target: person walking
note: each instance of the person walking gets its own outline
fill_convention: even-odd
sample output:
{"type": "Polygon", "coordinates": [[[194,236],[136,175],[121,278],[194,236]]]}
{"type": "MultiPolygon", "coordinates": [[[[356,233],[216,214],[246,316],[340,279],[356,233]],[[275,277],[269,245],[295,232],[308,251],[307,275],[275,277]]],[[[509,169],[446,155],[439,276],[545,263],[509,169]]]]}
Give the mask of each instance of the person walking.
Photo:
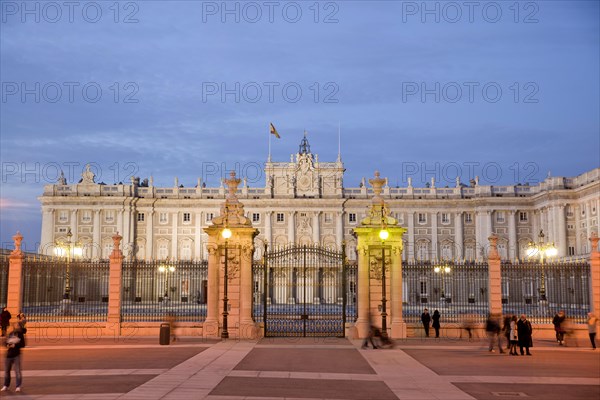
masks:
{"type": "Polygon", "coordinates": [[[26,331],[26,327],[27,319],[24,313],[23,314],[22,312],[17,315],[17,322],[21,328],[22,331],[25,335],[26,331]]]}
{"type": "Polygon", "coordinates": [[[596,350],[595,338],[596,336],[598,319],[593,313],[589,312],[588,315],[587,324],[589,335],[590,340],[592,345],[592,350],[596,350]]]}
{"type": "Polygon", "coordinates": [[[435,338],[439,338],[440,322],[441,315],[440,314],[438,310],[436,309],[433,314],[432,317],[432,326],[435,330],[435,338]]]}
{"type": "Polygon", "coordinates": [[[5,372],[4,380],[4,384],[0,391],[7,391],[10,386],[11,380],[11,369],[14,368],[16,380],[16,387],[15,392],[20,392],[22,383],[21,362],[20,353],[21,355],[21,348],[25,347],[25,339],[20,326],[16,323],[15,323],[11,332],[4,342],[7,349],[4,368],[5,372]]]}
{"type": "Polygon", "coordinates": [[[431,320],[431,316],[429,313],[427,308],[425,308],[424,311],[421,316],[421,321],[422,321],[426,337],[429,337],[429,332],[431,320]]]}
{"type": "Polygon", "coordinates": [[[518,332],[517,319],[516,315],[513,315],[510,322],[509,327],[509,335],[510,351],[510,355],[518,356],[517,350],[518,336],[518,332]]]}
{"type": "Polygon", "coordinates": [[[367,349],[368,347],[368,343],[370,342],[374,350],[378,348],[375,344],[373,339],[375,336],[378,329],[372,325],[370,325],[370,328],[368,334],[363,341],[362,345],[362,349],[367,349]]]}
{"type": "Polygon", "coordinates": [[[489,314],[486,324],[486,332],[488,336],[489,340],[489,352],[494,352],[494,345],[497,343],[500,354],[504,352],[501,345],[499,336],[500,332],[500,317],[496,314],[489,314]]]}
{"type": "Polygon", "coordinates": [[[504,317],[503,325],[503,329],[504,335],[506,339],[506,349],[510,351],[511,343],[510,336],[511,328],[510,326],[512,318],[512,315],[509,314],[504,317]]]}
{"type": "Polygon", "coordinates": [[[522,314],[517,324],[518,336],[518,341],[520,349],[520,354],[524,355],[523,347],[525,347],[526,351],[526,355],[532,356],[529,350],[530,347],[532,347],[532,327],[530,322],[526,319],[526,315],[522,314]]]}
{"type": "Polygon", "coordinates": [[[552,321],[553,324],[555,329],[557,342],[558,342],[560,346],[564,344],[565,322],[566,317],[564,311],[560,310],[554,317],[552,321]]]}
{"type": "Polygon", "coordinates": [[[10,321],[12,317],[11,313],[8,311],[7,307],[4,307],[2,313],[0,313],[0,321],[1,335],[2,337],[6,336],[8,325],[9,327],[10,321]]]}

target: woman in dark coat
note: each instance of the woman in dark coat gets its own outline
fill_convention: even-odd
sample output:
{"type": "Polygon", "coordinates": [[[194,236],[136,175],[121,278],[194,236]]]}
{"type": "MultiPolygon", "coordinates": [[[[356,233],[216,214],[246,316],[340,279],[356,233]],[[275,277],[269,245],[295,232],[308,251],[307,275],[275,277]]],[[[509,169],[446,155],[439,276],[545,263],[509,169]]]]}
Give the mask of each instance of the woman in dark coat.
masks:
{"type": "Polygon", "coordinates": [[[523,349],[525,346],[527,355],[532,355],[529,350],[529,347],[532,347],[532,327],[530,322],[526,318],[525,314],[522,314],[520,319],[517,324],[518,334],[518,341],[521,355],[525,355],[523,349]]]}
{"type": "Polygon", "coordinates": [[[440,314],[438,310],[435,310],[432,316],[432,322],[433,320],[432,326],[435,330],[435,337],[439,339],[440,320],[441,315],[440,314]]]}

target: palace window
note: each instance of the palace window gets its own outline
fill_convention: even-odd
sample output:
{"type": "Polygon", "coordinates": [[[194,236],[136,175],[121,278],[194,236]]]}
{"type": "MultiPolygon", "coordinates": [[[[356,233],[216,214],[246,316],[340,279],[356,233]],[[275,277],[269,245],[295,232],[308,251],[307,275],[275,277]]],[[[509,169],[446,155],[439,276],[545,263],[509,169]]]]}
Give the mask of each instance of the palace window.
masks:
{"type": "Polygon", "coordinates": [[[260,213],[253,213],[252,216],[252,222],[260,222],[260,213]]]}
{"type": "Polygon", "coordinates": [[[348,217],[349,223],[356,223],[356,213],[349,213],[348,217]]]}
{"type": "Polygon", "coordinates": [[[85,223],[90,223],[92,219],[91,212],[92,211],[83,211],[82,218],[82,222],[85,223]]]}
{"type": "Polygon", "coordinates": [[[472,214],[470,213],[465,213],[465,223],[472,223],[472,214]]]}
{"type": "Polygon", "coordinates": [[[423,224],[425,224],[427,221],[427,215],[424,213],[419,213],[418,216],[418,223],[423,224]]]}
{"type": "Polygon", "coordinates": [[[105,221],[106,223],[110,223],[114,222],[114,211],[112,210],[108,210],[104,212],[105,221]]]}
{"type": "Polygon", "coordinates": [[[168,214],[164,212],[161,212],[159,215],[159,222],[160,224],[164,224],[168,223],[168,214]]]}
{"type": "Polygon", "coordinates": [[[140,222],[144,222],[145,218],[145,214],[143,213],[138,213],[137,216],[137,221],[140,222]]]}
{"type": "Polygon", "coordinates": [[[284,222],[285,218],[284,220],[284,213],[277,213],[276,216],[276,222],[284,222]]]}
{"type": "Polygon", "coordinates": [[[184,223],[188,223],[191,222],[191,213],[183,213],[183,221],[184,223]]]}
{"type": "Polygon", "coordinates": [[[568,206],[567,209],[567,217],[573,217],[574,213],[573,211],[573,207],[572,206],[568,206]]]}
{"type": "Polygon", "coordinates": [[[442,213],[441,218],[442,225],[443,224],[449,224],[450,222],[449,214],[447,213],[442,213]]]}
{"type": "Polygon", "coordinates": [[[504,212],[500,212],[502,211],[496,213],[496,221],[500,223],[504,223],[505,221],[505,216],[504,212]]]}
{"type": "Polygon", "coordinates": [[[566,255],[570,256],[574,256],[575,254],[575,247],[573,246],[569,246],[568,249],[568,254],[566,255]]]}
{"type": "Polygon", "coordinates": [[[519,212],[519,221],[522,222],[527,222],[528,220],[528,213],[526,212],[519,212]]]}
{"type": "Polygon", "coordinates": [[[68,211],[62,210],[59,213],[59,222],[66,223],[64,222],[68,222],[68,211]]]}
{"type": "Polygon", "coordinates": [[[207,213],[206,216],[206,222],[211,222],[214,216],[214,213],[207,213]]]}
{"type": "Polygon", "coordinates": [[[325,213],[324,217],[325,223],[331,223],[333,221],[333,217],[332,213],[325,213]]]}

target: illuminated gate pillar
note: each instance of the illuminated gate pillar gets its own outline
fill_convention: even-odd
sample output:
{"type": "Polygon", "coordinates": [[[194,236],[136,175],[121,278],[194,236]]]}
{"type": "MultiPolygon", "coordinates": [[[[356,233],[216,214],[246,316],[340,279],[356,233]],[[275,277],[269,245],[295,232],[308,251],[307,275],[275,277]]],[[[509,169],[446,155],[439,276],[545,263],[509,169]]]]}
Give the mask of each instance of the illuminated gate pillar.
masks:
{"type": "Polygon", "coordinates": [[[402,251],[403,247],[402,236],[407,230],[398,225],[397,220],[389,215],[389,208],[381,196],[382,188],[386,180],[381,178],[379,172],[375,171],[375,178],[369,180],[374,192],[374,196],[367,216],[354,231],[357,237],[358,263],[358,316],[356,324],[357,334],[359,338],[367,337],[371,324],[382,327],[385,321],[387,335],[392,338],[406,338],[406,325],[403,320],[402,315],[402,251]],[[383,239],[380,235],[381,230],[387,231],[388,237],[383,239]],[[382,284],[385,279],[385,292],[382,284]]]}
{"type": "Polygon", "coordinates": [[[245,217],[244,208],[236,196],[237,188],[241,180],[235,177],[235,172],[231,171],[230,179],[225,179],[228,191],[225,201],[221,206],[220,215],[212,219],[212,225],[203,230],[209,235],[207,247],[209,252],[208,267],[208,282],[207,315],[204,325],[204,336],[213,337],[248,339],[255,338],[257,333],[256,325],[252,318],[252,292],[253,288],[252,275],[252,263],[254,251],[254,237],[258,234],[258,230],[252,227],[251,221],[245,217]],[[224,312],[226,303],[228,309],[224,312]],[[227,274],[227,282],[224,281],[227,274]]]}

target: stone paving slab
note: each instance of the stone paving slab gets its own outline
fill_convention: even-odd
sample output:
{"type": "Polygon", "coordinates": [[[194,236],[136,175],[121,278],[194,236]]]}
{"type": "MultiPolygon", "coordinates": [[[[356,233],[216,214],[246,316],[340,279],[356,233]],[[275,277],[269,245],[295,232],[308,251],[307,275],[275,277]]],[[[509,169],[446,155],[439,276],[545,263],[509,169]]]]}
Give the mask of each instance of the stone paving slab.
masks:
{"type": "Polygon", "coordinates": [[[600,385],[577,385],[567,386],[548,384],[514,384],[498,383],[494,384],[484,383],[457,383],[456,386],[462,390],[474,396],[479,400],[503,400],[507,399],[540,400],[557,400],[574,399],[591,400],[600,398],[600,385]]]}
{"type": "Polygon", "coordinates": [[[279,378],[226,377],[209,395],[229,396],[266,397],[303,398],[311,398],[345,399],[350,400],[397,400],[397,398],[383,382],[377,381],[318,380],[313,379],[279,378]]]}
{"type": "Polygon", "coordinates": [[[600,355],[592,351],[582,352],[557,351],[553,352],[545,351],[537,351],[532,347],[532,356],[511,356],[507,354],[491,353],[486,349],[463,348],[459,349],[410,349],[402,348],[404,352],[439,375],[461,375],[472,376],[493,374],[499,376],[514,376],[520,374],[531,377],[559,376],[574,377],[597,377],[600,370],[600,355]],[[576,363],[583,363],[590,366],[584,370],[565,367],[576,363]],[[473,363],[481,364],[482,368],[473,368],[473,363]]]}
{"type": "MultiPolygon", "coordinates": [[[[124,376],[114,375],[109,376],[80,376],[56,377],[44,376],[30,377],[23,380],[23,389],[21,393],[12,393],[23,396],[36,395],[75,395],[80,396],[84,394],[93,395],[89,392],[92,385],[94,389],[94,394],[111,393],[125,393],[141,385],[155,377],[155,375],[128,375],[124,376]]],[[[14,390],[14,374],[13,379],[11,390],[14,390]]],[[[5,395],[3,391],[2,398],[5,395]]]]}
{"type": "Polygon", "coordinates": [[[344,349],[314,348],[290,348],[284,347],[282,348],[255,348],[233,369],[238,370],[258,370],[265,369],[269,371],[317,372],[334,373],[365,374],[375,374],[373,370],[357,350],[352,348],[344,349]]]}

